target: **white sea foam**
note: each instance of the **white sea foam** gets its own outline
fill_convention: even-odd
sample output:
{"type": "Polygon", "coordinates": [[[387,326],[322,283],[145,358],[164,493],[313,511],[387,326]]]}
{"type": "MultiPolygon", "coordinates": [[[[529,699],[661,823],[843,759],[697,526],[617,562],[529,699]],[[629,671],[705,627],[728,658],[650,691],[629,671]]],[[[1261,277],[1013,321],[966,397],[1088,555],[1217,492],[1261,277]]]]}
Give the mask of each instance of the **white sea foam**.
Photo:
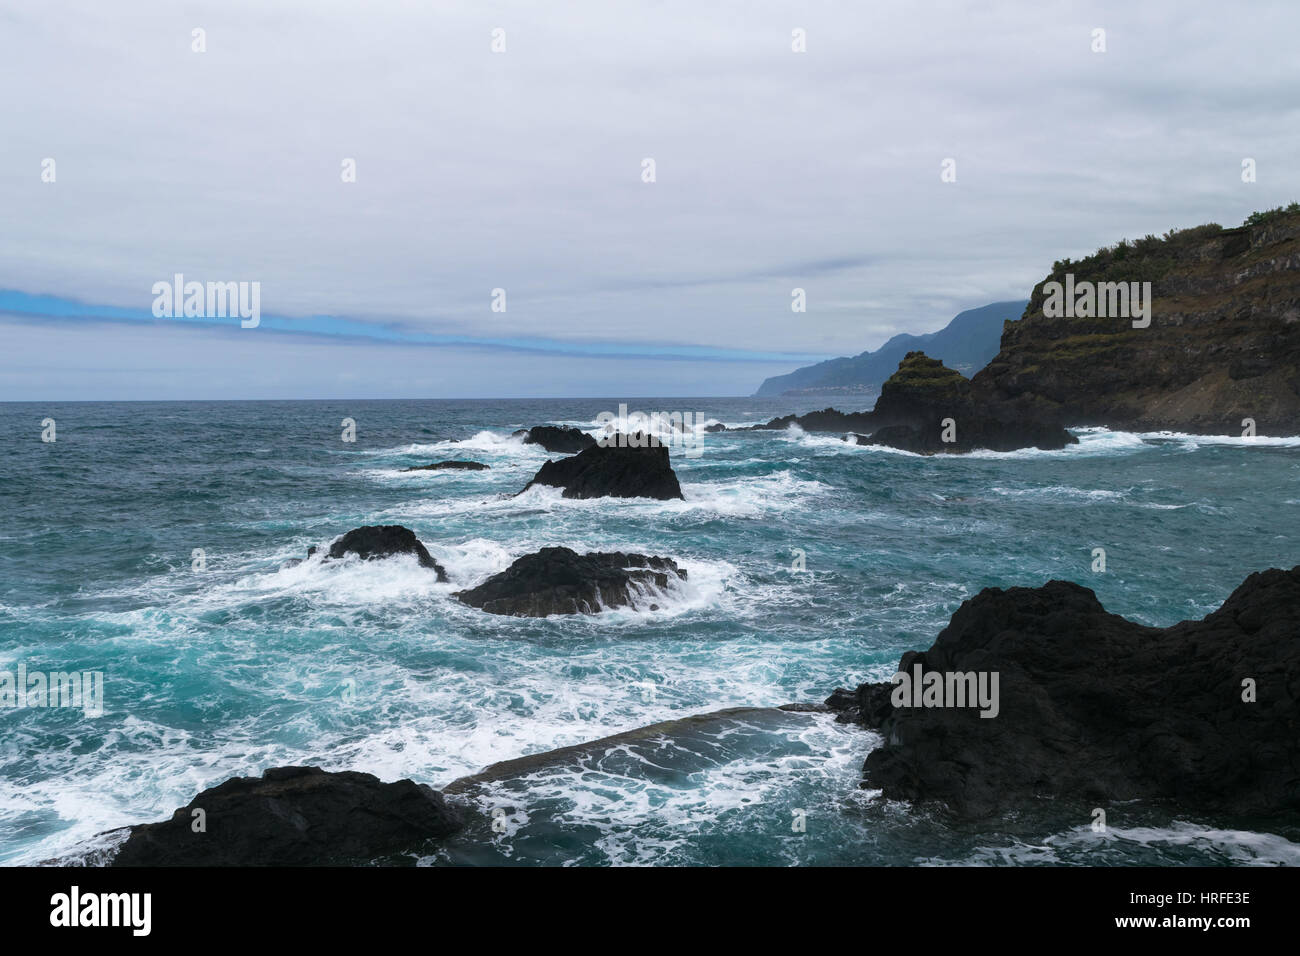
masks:
{"type": "MultiPolygon", "coordinates": [[[[1184,821],[1176,821],[1167,827],[1108,827],[1105,835],[1110,839],[1135,843],[1146,846],[1180,846],[1214,850],[1238,864],[1300,866],[1300,843],[1293,842],[1279,835],[1231,829],[1221,829],[1184,821]]],[[[1063,841],[1077,843],[1092,841],[1097,837],[1089,827],[1079,827],[1062,836],[1063,841]]]]}
{"type": "MultiPolygon", "coordinates": [[[[836,724],[830,714],[812,714],[791,718],[789,725],[777,732],[760,718],[738,717],[706,734],[727,748],[729,759],[717,760],[688,740],[669,737],[614,746],[602,759],[543,769],[505,784],[490,785],[476,796],[481,810],[488,815],[499,809],[507,815],[508,829],[501,839],[506,843],[531,821],[519,806],[557,808],[564,826],[591,828],[601,835],[591,843],[601,862],[614,865],[645,865],[692,862],[691,846],[701,833],[726,831],[737,823],[745,827],[752,818],[748,812],[770,807],[771,821],[790,820],[789,802],[794,790],[820,789],[846,801],[861,800],[857,784],[863,757],[879,742],[878,736],[836,724]],[[693,770],[689,788],[662,782],[662,768],[680,761],[693,770]],[[768,745],[747,753],[746,736],[755,735],[768,739],[774,732],[788,743],[784,752],[772,753],[768,745]],[[612,770],[612,754],[627,770],[612,770]]],[[[791,862],[798,862],[799,837],[793,837],[791,862]]]]}
{"type": "Polygon", "coordinates": [[[1227,435],[1215,436],[1197,435],[1175,432],[1130,432],[1097,427],[1071,427],[1079,443],[1055,450],[1028,448],[1006,451],[980,449],[957,455],[922,456],[911,452],[880,445],[861,445],[846,441],[839,434],[793,432],[789,430],[773,434],[785,435],[787,440],[829,450],[838,450],[845,453],[868,452],[915,457],[928,457],[934,461],[960,461],[966,459],[1019,459],[1108,456],[1126,454],[1172,446],[1181,451],[1194,452],[1200,447],[1279,448],[1300,447],[1300,436],[1288,437],[1257,436],[1252,438],[1227,435]]]}
{"type": "Polygon", "coordinates": [[[1038,488],[1013,489],[996,486],[990,489],[992,493],[1009,497],[1039,497],[1051,499],[1068,499],[1072,498],[1097,501],[1110,500],[1121,500],[1127,497],[1127,491],[1108,489],[1084,489],[1055,485],[1038,488]]]}
{"type": "MultiPolygon", "coordinates": [[[[679,475],[685,500],[605,497],[588,499],[567,499],[560,488],[536,486],[518,495],[505,495],[494,498],[429,499],[413,502],[402,507],[400,514],[419,519],[432,519],[471,513],[489,518],[495,514],[505,515],[529,511],[626,514],[630,513],[680,515],[703,512],[735,517],[760,516],[804,507],[809,499],[830,492],[832,487],[818,480],[797,478],[790,470],[784,470],[767,475],[718,481],[691,481],[691,470],[686,469],[679,475]]],[[[384,521],[400,512],[385,512],[384,521]]]]}
{"type": "Polygon", "coordinates": [[[514,455],[535,449],[544,455],[544,449],[539,445],[526,445],[520,437],[513,437],[510,433],[488,430],[481,430],[469,438],[461,439],[450,439],[429,443],[413,443],[377,451],[372,454],[380,456],[403,456],[426,455],[450,452],[459,452],[476,451],[498,455],[514,455]]]}

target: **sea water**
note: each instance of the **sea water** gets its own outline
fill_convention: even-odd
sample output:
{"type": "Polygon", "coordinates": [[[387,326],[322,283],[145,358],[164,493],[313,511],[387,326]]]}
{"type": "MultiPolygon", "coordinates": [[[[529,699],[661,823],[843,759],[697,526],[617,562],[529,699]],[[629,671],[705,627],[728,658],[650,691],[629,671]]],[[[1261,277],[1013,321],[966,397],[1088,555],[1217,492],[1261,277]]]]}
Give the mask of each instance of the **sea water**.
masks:
{"type": "MultiPolygon", "coordinates": [[[[209,785],[276,766],[305,763],[442,786],[491,764],[720,708],[821,701],[835,687],[889,678],[905,650],[927,648],[959,605],[982,589],[1071,580],[1093,589],[1108,610],[1156,627],[1205,616],[1254,570],[1300,564],[1300,440],[1126,433],[1077,428],[1080,443],[1063,450],[925,458],[794,430],[705,434],[699,455],[671,454],[686,500],[567,500],[546,487],[515,496],[550,454],[510,436],[515,429],[551,422],[595,431],[599,415],[624,403],[647,412],[692,411],[734,427],[827,404],[805,399],[614,398],[572,400],[0,404],[0,670],[103,673],[103,713],[57,707],[0,708],[0,863],[73,858],[106,829],[165,818],[209,785]],[[689,571],[688,581],[631,609],[540,619],[498,617],[461,605],[450,595],[548,545],[668,555],[689,571]],[[412,559],[285,563],[361,524],[401,524],[413,529],[451,578],[443,585],[412,559]],[[491,470],[403,472],[403,468],[457,457],[484,462],[491,470]],[[56,441],[42,441],[43,420],[53,418],[56,441]]],[[[466,796],[491,826],[477,826],[422,863],[671,864],[1300,863],[1298,834],[1230,821],[1171,817],[1155,808],[1111,808],[1102,834],[1087,816],[1018,817],[958,827],[932,811],[885,802],[859,786],[863,759],[880,738],[822,715],[759,712],[475,789],[466,796]]]]}

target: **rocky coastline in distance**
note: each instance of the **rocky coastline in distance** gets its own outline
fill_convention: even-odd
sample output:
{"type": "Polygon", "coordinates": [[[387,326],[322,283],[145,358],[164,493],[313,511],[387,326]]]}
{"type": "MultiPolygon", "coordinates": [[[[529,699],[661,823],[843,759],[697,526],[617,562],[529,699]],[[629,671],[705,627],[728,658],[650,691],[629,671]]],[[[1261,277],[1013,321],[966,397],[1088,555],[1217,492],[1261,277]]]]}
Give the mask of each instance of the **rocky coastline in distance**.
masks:
{"type": "Polygon", "coordinates": [[[752,428],[779,429],[795,424],[807,431],[853,433],[856,442],[882,444],[922,454],[1062,447],[1066,428],[1095,426],[1136,431],[1168,430],[1196,434],[1300,435],[1300,203],[1286,207],[1252,215],[1241,227],[1226,229],[1214,223],[1116,244],[1078,261],[1060,260],[1034,289],[1021,319],[1004,323],[999,353],[970,379],[916,350],[905,356],[871,412],[844,413],[831,408],[798,416],[784,416],[752,428]],[[1149,283],[1150,325],[1136,328],[1132,315],[1048,314],[1051,282],[1072,289],[1095,289],[1107,283],[1149,283]],[[942,419],[953,419],[955,436],[944,436],[942,419]]]}

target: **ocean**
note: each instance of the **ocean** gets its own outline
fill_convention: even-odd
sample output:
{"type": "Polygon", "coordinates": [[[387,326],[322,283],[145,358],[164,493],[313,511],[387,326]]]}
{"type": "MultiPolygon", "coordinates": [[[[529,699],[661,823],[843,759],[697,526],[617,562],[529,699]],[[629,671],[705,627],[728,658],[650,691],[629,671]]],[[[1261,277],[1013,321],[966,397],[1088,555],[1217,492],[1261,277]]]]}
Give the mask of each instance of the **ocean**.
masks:
{"type": "MultiPolygon", "coordinates": [[[[547,422],[592,429],[604,410],[685,411],[735,426],[827,405],[814,399],[621,398],[576,400],[71,403],[1,404],[0,670],[102,672],[103,714],[68,708],[0,707],[0,864],[74,859],[108,829],[165,818],[207,786],[274,766],[308,764],[442,786],[494,763],[721,708],[822,701],[834,687],[889,678],[904,650],[928,648],[958,606],[981,589],[1071,580],[1092,588],[1108,610],[1156,627],[1209,614],[1251,571],[1300,564],[1300,440],[1076,430],[1081,443],[1064,450],[926,458],[795,431],[706,434],[699,457],[671,452],[686,501],[566,500],[553,488],[516,495],[549,454],[510,437],[513,430],[547,422]],[[664,554],[688,569],[689,579],[650,607],[533,620],[490,616],[449,596],[546,545],[664,554]],[[451,577],[444,585],[409,558],[282,565],[364,523],[411,527],[451,577]],[[488,463],[489,471],[402,472],[405,467],[455,457],[488,463]],[[355,420],[355,442],[343,442],[343,418],[355,420]],[[55,442],[42,441],[43,420],[55,420],[55,442]],[[1094,571],[1094,548],[1105,549],[1106,570],[1094,571]]],[[[1048,808],[971,828],[928,811],[882,801],[858,786],[863,759],[880,738],[824,715],[761,712],[618,748],[604,758],[493,783],[471,796],[491,826],[474,828],[422,862],[575,865],[1300,864],[1298,836],[1254,829],[1250,822],[1172,817],[1155,807],[1112,807],[1106,833],[1093,832],[1089,817],[1048,808]]],[[[869,408],[870,396],[838,408],[869,408]]]]}

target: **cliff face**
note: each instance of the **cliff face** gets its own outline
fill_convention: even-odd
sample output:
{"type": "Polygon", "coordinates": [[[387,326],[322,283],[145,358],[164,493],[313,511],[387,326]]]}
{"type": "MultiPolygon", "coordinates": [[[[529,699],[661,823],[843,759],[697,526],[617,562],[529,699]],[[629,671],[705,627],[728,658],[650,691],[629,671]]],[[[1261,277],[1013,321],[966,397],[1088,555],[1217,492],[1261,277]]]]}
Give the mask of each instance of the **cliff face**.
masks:
{"type": "Polygon", "coordinates": [[[1022,320],[1004,325],[999,354],[971,380],[976,402],[1010,416],[1069,425],[1097,425],[1138,430],[1166,429],[1204,433],[1242,434],[1244,418],[1255,419],[1258,434],[1300,434],[1300,211],[1293,207],[1254,217],[1255,222],[1233,230],[1209,225],[1117,245],[1078,262],[1062,261],[1036,286],[1022,320]],[[1086,283],[1150,283],[1150,325],[1135,329],[1132,316],[1052,316],[1052,281],[1066,286],[1068,274],[1076,291],[1086,283]]]}

